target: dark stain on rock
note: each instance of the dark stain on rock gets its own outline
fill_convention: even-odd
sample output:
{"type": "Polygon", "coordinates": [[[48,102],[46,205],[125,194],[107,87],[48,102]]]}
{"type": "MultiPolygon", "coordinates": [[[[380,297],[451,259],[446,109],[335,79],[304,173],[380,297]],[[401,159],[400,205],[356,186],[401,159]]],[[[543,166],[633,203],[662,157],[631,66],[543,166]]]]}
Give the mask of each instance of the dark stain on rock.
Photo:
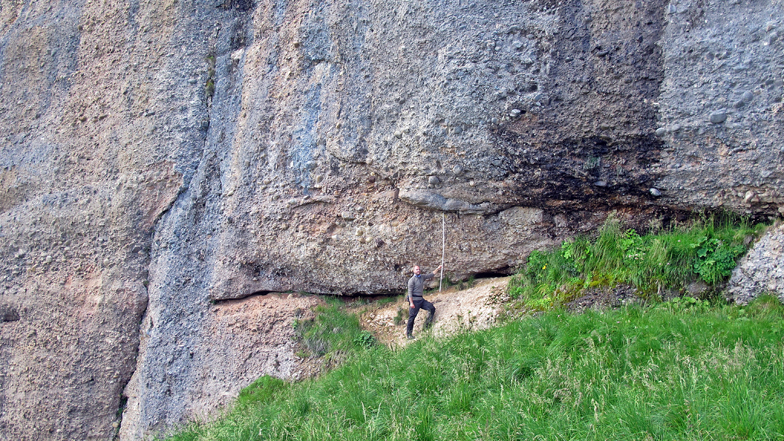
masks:
{"type": "Polygon", "coordinates": [[[0,323],[19,321],[20,317],[17,311],[13,308],[7,305],[0,305],[0,323]]]}
{"type": "Polygon", "coordinates": [[[242,12],[246,12],[253,9],[256,3],[251,0],[225,0],[219,2],[216,7],[221,9],[232,10],[236,10],[242,12]]]}
{"type": "Polygon", "coordinates": [[[526,140],[524,135],[500,128],[497,133],[500,147],[508,159],[509,171],[514,177],[516,195],[528,203],[540,207],[558,205],[564,210],[583,209],[601,210],[612,209],[618,206],[654,205],[654,199],[649,190],[653,183],[659,176],[651,167],[659,162],[662,142],[652,135],[648,136],[627,137],[621,140],[606,139],[596,136],[574,139],[565,139],[557,143],[532,143],[526,140]]]}

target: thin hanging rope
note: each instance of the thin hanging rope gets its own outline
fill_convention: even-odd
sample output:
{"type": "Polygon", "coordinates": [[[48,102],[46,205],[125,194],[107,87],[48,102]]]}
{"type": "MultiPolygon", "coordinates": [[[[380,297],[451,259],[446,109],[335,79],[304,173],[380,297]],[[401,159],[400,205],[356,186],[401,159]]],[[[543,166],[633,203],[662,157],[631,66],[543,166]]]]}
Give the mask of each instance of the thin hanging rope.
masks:
{"type": "Polygon", "coordinates": [[[445,246],[445,213],[442,212],[442,253],[441,270],[441,274],[439,286],[439,292],[441,292],[442,288],[443,275],[444,271],[445,246]]]}

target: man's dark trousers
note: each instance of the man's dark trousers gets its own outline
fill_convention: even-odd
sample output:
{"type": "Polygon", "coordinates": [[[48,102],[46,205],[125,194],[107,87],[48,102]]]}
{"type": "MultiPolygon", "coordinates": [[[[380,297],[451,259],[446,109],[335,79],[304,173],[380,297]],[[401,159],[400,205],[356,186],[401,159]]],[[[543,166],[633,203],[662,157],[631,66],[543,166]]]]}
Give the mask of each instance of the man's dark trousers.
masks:
{"type": "Polygon", "coordinates": [[[423,309],[429,311],[429,316],[425,324],[425,329],[431,326],[434,319],[434,315],[436,310],[433,304],[426,300],[422,298],[419,299],[413,298],[414,308],[409,308],[409,317],[407,325],[407,336],[411,336],[413,331],[414,323],[420,309],[423,309]]]}

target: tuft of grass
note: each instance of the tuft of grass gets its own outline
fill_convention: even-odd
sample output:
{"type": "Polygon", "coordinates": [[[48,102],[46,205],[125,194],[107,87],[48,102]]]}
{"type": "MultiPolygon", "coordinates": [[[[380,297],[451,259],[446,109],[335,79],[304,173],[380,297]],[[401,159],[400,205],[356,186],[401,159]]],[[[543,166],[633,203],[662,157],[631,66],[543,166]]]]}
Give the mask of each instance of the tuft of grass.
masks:
{"type": "Polygon", "coordinates": [[[399,302],[405,296],[399,295],[395,296],[388,296],[375,301],[374,300],[374,304],[378,307],[379,307],[393,303],[399,302]]]}
{"type": "Polygon", "coordinates": [[[490,330],[460,334],[445,340],[423,339],[398,350],[376,345],[320,378],[282,386],[271,380],[260,381],[259,399],[243,402],[217,422],[192,428],[171,438],[177,440],[229,440],[252,439],[343,440],[563,439],[568,440],[629,439],[784,439],[784,316],[778,299],[764,298],[744,307],[716,303],[672,301],[655,306],[630,306],[603,312],[590,311],[579,315],[556,310],[510,322],[490,330]]]}
{"type": "Polygon", "coordinates": [[[677,226],[641,236],[636,230],[624,228],[618,219],[610,215],[595,239],[580,237],[565,241],[558,248],[547,251],[533,251],[528,257],[526,265],[514,276],[509,285],[510,295],[520,300],[526,308],[534,310],[547,310],[564,304],[582,295],[586,289],[597,287],[612,287],[622,284],[634,286],[639,295],[645,299],[660,298],[664,292],[684,292],[689,283],[700,280],[713,287],[720,285],[729,277],[739,257],[745,253],[751,242],[749,238],[759,235],[766,226],[762,225],[751,226],[744,219],[735,219],[728,216],[703,218],[687,226],[677,226]]]}
{"type": "Polygon", "coordinates": [[[246,406],[259,406],[273,399],[278,392],[288,387],[288,383],[280,379],[266,375],[258,379],[241,391],[236,401],[236,405],[241,407],[246,406]]]}
{"type": "Polygon", "coordinates": [[[407,321],[409,312],[407,308],[404,308],[400,306],[398,306],[396,315],[394,319],[394,324],[397,326],[401,325],[407,321]]]}
{"type": "Polygon", "coordinates": [[[215,92],[216,59],[215,53],[210,53],[205,59],[207,66],[207,78],[205,82],[204,88],[205,92],[205,97],[209,104],[214,96],[215,92]]]}
{"type": "Polygon", "coordinates": [[[765,294],[759,296],[744,308],[752,316],[766,319],[779,318],[784,317],[784,307],[777,296],[774,294],[765,294]]]}
{"type": "Polygon", "coordinates": [[[465,289],[469,289],[473,287],[475,283],[475,278],[472,274],[466,281],[462,281],[462,280],[457,283],[457,289],[460,291],[465,289]]]}
{"type": "Polygon", "coordinates": [[[293,323],[296,333],[296,338],[303,352],[301,355],[308,357],[325,357],[328,363],[337,363],[354,354],[375,345],[375,338],[369,333],[361,328],[358,316],[346,313],[340,299],[328,299],[327,304],[315,307],[315,318],[308,320],[298,320],[293,323]]]}

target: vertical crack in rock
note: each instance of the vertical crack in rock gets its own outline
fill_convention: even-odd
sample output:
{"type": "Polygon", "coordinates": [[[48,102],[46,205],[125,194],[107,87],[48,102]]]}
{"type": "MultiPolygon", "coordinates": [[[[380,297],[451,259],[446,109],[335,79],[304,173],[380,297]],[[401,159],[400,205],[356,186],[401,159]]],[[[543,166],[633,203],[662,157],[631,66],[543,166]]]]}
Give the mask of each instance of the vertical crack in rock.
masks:
{"type": "Polygon", "coordinates": [[[244,164],[228,148],[244,128],[240,114],[242,110],[243,60],[245,47],[252,40],[246,24],[250,16],[231,11],[248,11],[250,2],[231,2],[221,17],[210,38],[206,42],[204,92],[205,116],[201,128],[201,142],[197,162],[184,157],[180,164],[188,179],[174,202],[156,224],[152,245],[150,267],[149,304],[141,326],[140,350],[134,377],[126,389],[128,400],[120,435],[124,439],[138,439],[164,430],[201,412],[194,407],[200,405],[193,395],[204,385],[197,372],[204,363],[210,363],[208,336],[202,328],[209,322],[211,302],[205,294],[209,289],[214,267],[220,259],[222,224],[227,221],[223,206],[241,183],[244,164]]]}

